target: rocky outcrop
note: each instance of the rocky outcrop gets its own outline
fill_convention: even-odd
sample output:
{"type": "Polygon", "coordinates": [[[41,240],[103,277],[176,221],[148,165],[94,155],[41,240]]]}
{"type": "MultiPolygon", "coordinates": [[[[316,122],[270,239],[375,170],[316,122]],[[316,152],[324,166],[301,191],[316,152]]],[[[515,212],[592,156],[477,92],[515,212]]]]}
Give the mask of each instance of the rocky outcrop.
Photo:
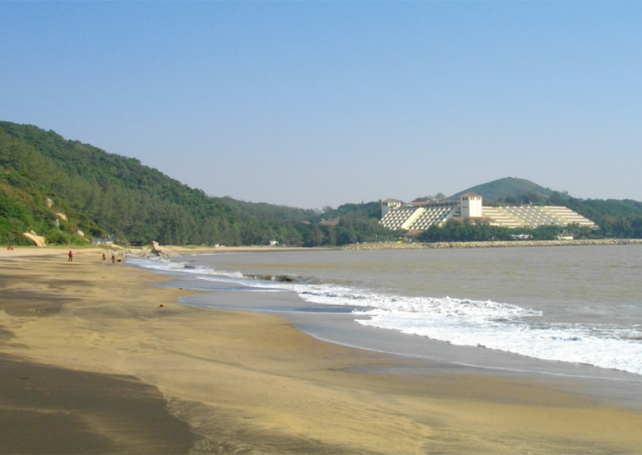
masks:
{"type": "Polygon", "coordinates": [[[425,243],[373,243],[353,244],[344,246],[343,249],[352,250],[375,250],[420,249],[479,248],[523,247],[569,246],[606,245],[629,245],[631,244],[642,245],[642,239],[589,239],[585,240],[564,240],[542,241],[527,240],[517,241],[499,241],[477,242],[447,242],[425,243]]]}
{"type": "Polygon", "coordinates": [[[264,280],[272,281],[285,282],[291,282],[296,281],[294,277],[286,275],[271,275],[253,274],[243,275],[248,278],[264,280]]]}
{"type": "Polygon", "coordinates": [[[161,247],[158,242],[152,240],[152,244],[151,255],[159,257],[176,257],[180,256],[180,255],[170,250],[166,247],[161,248],[161,247]]]}
{"type": "Polygon", "coordinates": [[[27,232],[23,233],[23,236],[30,240],[38,247],[45,247],[46,245],[46,241],[45,237],[39,236],[33,231],[29,231],[31,232],[27,232]]]}

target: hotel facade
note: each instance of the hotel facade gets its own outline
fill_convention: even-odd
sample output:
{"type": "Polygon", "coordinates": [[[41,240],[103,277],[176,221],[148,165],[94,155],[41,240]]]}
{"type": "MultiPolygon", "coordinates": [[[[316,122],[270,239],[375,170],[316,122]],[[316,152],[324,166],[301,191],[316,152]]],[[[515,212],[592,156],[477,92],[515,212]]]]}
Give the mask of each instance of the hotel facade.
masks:
{"type": "Polygon", "coordinates": [[[483,197],[474,193],[467,193],[460,196],[459,200],[448,200],[405,203],[395,199],[387,199],[381,202],[382,216],[381,225],[392,230],[423,231],[434,225],[441,225],[451,219],[468,219],[487,222],[492,225],[512,228],[527,227],[534,228],[545,225],[565,226],[569,224],[576,223],[582,226],[596,227],[595,223],[590,220],[563,206],[509,206],[497,207],[483,206],[483,197]]]}

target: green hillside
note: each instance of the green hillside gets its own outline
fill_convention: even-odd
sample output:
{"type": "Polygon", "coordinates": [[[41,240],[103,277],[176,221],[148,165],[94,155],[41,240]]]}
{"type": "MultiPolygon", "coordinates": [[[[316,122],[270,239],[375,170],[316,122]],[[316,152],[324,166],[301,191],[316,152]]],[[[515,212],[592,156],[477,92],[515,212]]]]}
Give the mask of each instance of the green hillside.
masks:
{"type": "Polygon", "coordinates": [[[234,226],[241,218],[232,207],[209,198],[201,191],[192,189],[152,168],[142,165],[138,160],[108,153],[93,146],[65,139],[52,131],[48,132],[33,126],[0,122],[0,164],[16,178],[7,181],[12,187],[29,192],[33,197],[29,200],[28,209],[39,203],[45,195],[54,201],[54,208],[64,208],[75,211],[100,228],[95,233],[102,231],[108,234],[122,236],[146,242],[156,239],[163,239],[165,243],[183,244],[189,240],[203,244],[209,238],[234,242],[234,226]]]}
{"type": "Polygon", "coordinates": [[[332,245],[385,237],[389,232],[377,225],[376,220],[359,221],[357,215],[349,216],[336,227],[301,223],[319,215],[313,211],[209,197],[203,191],[191,188],[134,159],[106,152],[94,146],[66,139],[52,131],[46,131],[33,126],[0,121],[0,166],[3,170],[0,180],[0,243],[28,244],[22,233],[32,231],[47,238],[50,243],[84,243],[77,230],[83,231],[85,238],[112,236],[145,243],[156,240],[164,244],[248,245],[263,244],[275,239],[282,244],[311,246],[332,245]],[[45,203],[48,198],[54,202],[50,209],[45,203]],[[64,214],[68,221],[63,220],[59,213],[64,214]]]}
{"type": "Polygon", "coordinates": [[[226,196],[218,200],[235,207],[241,212],[247,215],[264,219],[275,219],[291,221],[316,223],[324,219],[332,219],[350,216],[362,217],[379,219],[381,216],[381,206],[380,201],[373,201],[365,203],[349,203],[343,204],[334,209],[328,206],[321,209],[304,209],[286,206],[263,203],[248,202],[234,199],[228,196],[226,196]]]}
{"type": "Polygon", "coordinates": [[[305,209],[287,206],[264,203],[260,203],[250,202],[234,199],[228,196],[218,199],[224,203],[234,207],[240,212],[245,214],[251,217],[255,217],[265,219],[275,219],[288,221],[305,222],[318,222],[321,218],[321,212],[313,209],[305,209]]]}
{"type": "Polygon", "coordinates": [[[338,218],[348,216],[358,216],[377,219],[381,218],[381,201],[371,201],[373,202],[361,203],[348,203],[341,205],[335,209],[328,207],[323,211],[323,217],[327,219],[338,218]]]}
{"type": "Polygon", "coordinates": [[[500,200],[515,199],[519,198],[530,193],[537,193],[544,196],[548,196],[552,194],[553,190],[546,188],[524,179],[509,177],[496,180],[487,183],[474,186],[450,196],[449,199],[457,199],[463,194],[470,192],[481,195],[486,202],[492,202],[500,200]]]}

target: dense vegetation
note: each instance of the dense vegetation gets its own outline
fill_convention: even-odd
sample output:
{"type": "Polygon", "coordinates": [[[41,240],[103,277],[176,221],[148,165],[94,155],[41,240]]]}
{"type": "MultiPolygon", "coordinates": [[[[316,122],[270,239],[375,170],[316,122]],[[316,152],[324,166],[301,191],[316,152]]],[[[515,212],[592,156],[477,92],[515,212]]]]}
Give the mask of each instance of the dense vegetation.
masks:
{"type": "Polygon", "coordinates": [[[288,221],[307,222],[317,222],[321,220],[322,210],[305,209],[273,204],[248,202],[234,199],[228,196],[218,199],[224,203],[234,207],[240,212],[248,216],[265,219],[275,219],[288,221]]]}
{"type": "Polygon", "coordinates": [[[467,219],[462,220],[450,220],[441,226],[433,225],[427,230],[417,235],[416,240],[423,242],[446,242],[450,241],[463,242],[486,241],[503,241],[524,239],[541,240],[554,240],[562,236],[571,236],[576,239],[597,238],[601,237],[600,232],[587,227],[574,224],[565,227],[555,226],[541,226],[537,228],[525,228],[513,229],[497,226],[493,226],[487,223],[474,223],[467,219]]]}
{"type": "Polygon", "coordinates": [[[564,205],[590,219],[596,223],[600,228],[600,233],[602,237],[629,238],[642,238],[642,203],[637,201],[629,200],[601,200],[591,199],[585,200],[572,198],[561,200],[560,205],[564,205]]]}
{"type": "Polygon", "coordinates": [[[335,209],[329,206],[324,207],[321,209],[304,209],[286,206],[263,203],[248,202],[234,199],[228,196],[219,199],[220,201],[235,207],[241,212],[249,216],[267,219],[277,219],[290,221],[307,222],[316,223],[324,219],[328,220],[339,218],[345,216],[355,216],[379,219],[381,215],[381,208],[380,201],[374,201],[366,203],[363,202],[359,204],[349,203],[344,204],[335,209]]]}
{"type": "Polygon", "coordinates": [[[322,212],[324,219],[329,219],[338,218],[346,216],[356,216],[370,218],[378,220],[381,218],[381,205],[380,200],[366,203],[362,202],[361,204],[355,203],[347,203],[340,206],[336,209],[332,209],[331,207],[325,207],[322,212]]]}
{"type": "Polygon", "coordinates": [[[3,169],[0,181],[0,243],[28,244],[22,233],[32,230],[52,243],[84,243],[77,233],[79,229],[89,238],[112,236],[145,243],[156,240],[164,244],[248,245],[265,244],[273,240],[286,245],[331,246],[357,241],[367,241],[394,236],[390,231],[381,227],[371,218],[354,213],[347,216],[336,226],[323,226],[316,224],[323,214],[319,211],[314,211],[210,197],[200,190],[191,188],[134,159],[112,154],[87,144],[67,140],[54,132],[40,129],[34,126],[0,122],[0,165],[3,169]],[[44,204],[48,197],[54,202],[50,209],[44,204]],[[57,212],[64,213],[69,221],[64,221],[57,212]]]}

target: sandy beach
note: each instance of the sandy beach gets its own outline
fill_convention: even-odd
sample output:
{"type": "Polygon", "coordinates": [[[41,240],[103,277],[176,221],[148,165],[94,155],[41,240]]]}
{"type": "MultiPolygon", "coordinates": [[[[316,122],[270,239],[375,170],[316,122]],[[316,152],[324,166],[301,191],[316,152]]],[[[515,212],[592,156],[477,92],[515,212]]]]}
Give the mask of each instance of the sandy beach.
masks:
{"type": "Polygon", "coordinates": [[[300,453],[508,453],[548,454],[583,453],[642,453],[642,413],[546,383],[436,372],[428,375],[367,373],[402,361],[386,355],[322,342],[297,330],[284,318],[239,311],[225,311],[178,305],[177,299],[195,292],[154,286],[168,278],[101,259],[102,249],[77,250],[73,263],[67,262],[67,250],[22,248],[0,254],[0,453],[300,453]]]}

